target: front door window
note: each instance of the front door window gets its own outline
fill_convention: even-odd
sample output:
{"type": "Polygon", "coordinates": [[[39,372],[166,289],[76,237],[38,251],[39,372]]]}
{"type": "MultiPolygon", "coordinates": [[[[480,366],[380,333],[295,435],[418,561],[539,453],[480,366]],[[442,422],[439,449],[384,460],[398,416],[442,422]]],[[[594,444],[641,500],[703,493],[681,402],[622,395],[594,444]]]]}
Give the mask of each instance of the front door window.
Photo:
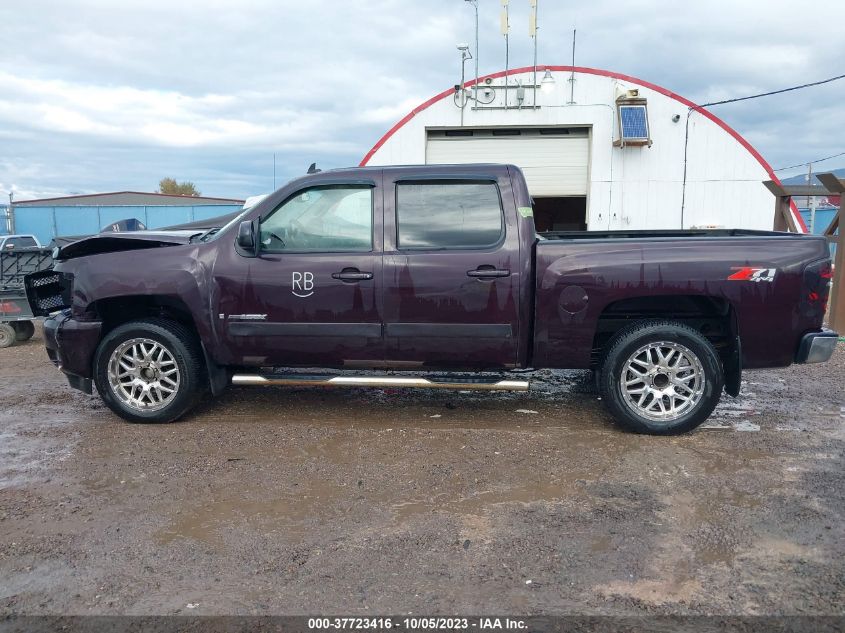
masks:
{"type": "Polygon", "coordinates": [[[368,186],[341,185],[314,187],[300,192],[285,202],[260,223],[260,237],[261,251],[265,253],[304,252],[368,252],[372,250],[372,188],[368,186]]]}

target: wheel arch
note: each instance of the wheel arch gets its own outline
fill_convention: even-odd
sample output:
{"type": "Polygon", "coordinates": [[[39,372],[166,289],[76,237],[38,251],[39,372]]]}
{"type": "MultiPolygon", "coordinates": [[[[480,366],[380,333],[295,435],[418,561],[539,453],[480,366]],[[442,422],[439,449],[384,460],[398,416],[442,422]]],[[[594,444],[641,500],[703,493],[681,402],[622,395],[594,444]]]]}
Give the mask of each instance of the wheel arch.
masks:
{"type": "Polygon", "coordinates": [[[668,320],[681,322],[695,329],[708,339],[716,349],[722,362],[725,376],[725,391],[733,397],[739,394],[742,366],[741,342],[739,336],[737,311],[731,301],[724,297],[716,295],[686,294],[671,294],[667,293],[629,297],[606,304],[598,317],[592,346],[591,367],[595,368],[601,364],[608,344],[617,332],[636,321],[655,320],[668,320]]]}
{"type": "Polygon", "coordinates": [[[102,337],[121,324],[137,319],[153,317],[163,318],[175,321],[188,328],[195,334],[201,349],[212,394],[217,395],[225,389],[229,380],[229,373],[225,368],[217,364],[207,347],[205,340],[204,320],[196,318],[186,302],[179,296],[160,294],[148,295],[122,295],[103,298],[91,302],[85,311],[91,318],[101,320],[103,324],[102,337]]]}
{"type": "Polygon", "coordinates": [[[143,295],[121,295],[97,299],[88,304],[86,312],[91,318],[102,321],[104,334],[122,324],[132,320],[150,317],[158,317],[171,319],[191,328],[194,332],[198,332],[197,324],[191,311],[185,302],[177,296],[158,294],[143,295]]]}

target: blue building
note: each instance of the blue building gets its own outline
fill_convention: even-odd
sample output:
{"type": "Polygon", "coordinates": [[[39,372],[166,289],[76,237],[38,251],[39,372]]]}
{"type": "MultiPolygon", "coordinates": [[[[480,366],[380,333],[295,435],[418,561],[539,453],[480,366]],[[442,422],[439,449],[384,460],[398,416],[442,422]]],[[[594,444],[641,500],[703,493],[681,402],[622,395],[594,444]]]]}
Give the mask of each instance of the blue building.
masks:
{"type": "Polygon", "coordinates": [[[106,193],[79,195],[15,202],[12,208],[10,222],[0,222],[0,230],[36,235],[42,244],[48,244],[54,237],[96,234],[109,225],[122,220],[135,219],[152,229],[216,217],[240,210],[244,201],[237,199],[189,196],[127,191],[106,193]]]}
{"type": "MultiPolygon", "coordinates": [[[[832,206],[826,206],[815,209],[815,223],[812,227],[812,232],[816,234],[821,234],[825,231],[832,221],[839,209],[832,206]]],[[[799,211],[809,231],[811,226],[812,212],[807,208],[799,207],[799,211]]],[[[831,252],[835,254],[836,244],[831,244],[831,252]]],[[[840,234],[842,233],[840,228],[840,234]]]]}

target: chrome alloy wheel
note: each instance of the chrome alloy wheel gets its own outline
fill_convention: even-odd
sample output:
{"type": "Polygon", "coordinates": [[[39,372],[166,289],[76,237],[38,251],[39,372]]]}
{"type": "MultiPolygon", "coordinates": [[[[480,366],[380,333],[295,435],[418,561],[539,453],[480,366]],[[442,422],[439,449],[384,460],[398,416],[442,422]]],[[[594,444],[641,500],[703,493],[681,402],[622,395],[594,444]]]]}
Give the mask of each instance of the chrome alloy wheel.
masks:
{"type": "Polygon", "coordinates": [[[621,371],[620,390],[624,401],[635,413],[652,421],[667,422],[678,419],[696,407],[703,395],[705,379],[703,366],[696,354],[683,345],[673,342],[652,342],[637,349],[626,361],[621,371]]]}
{"type": "Polygon", "coordinates": [[[176,395],[180,384],[180,372],[172,353],[157,341],[144,338],[134,338],[121,343],[111,354],[108,365],[108,380],[113,393],[123,403],[134,409],[142,411],[157,411],[168,405],[176,395]]]}

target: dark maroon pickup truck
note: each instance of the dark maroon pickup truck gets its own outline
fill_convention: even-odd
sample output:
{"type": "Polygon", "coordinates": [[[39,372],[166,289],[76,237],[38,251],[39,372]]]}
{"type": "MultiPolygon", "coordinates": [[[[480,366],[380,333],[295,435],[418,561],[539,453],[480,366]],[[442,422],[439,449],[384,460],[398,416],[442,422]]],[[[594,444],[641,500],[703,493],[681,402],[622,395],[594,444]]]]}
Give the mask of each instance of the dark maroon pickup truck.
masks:
{"type": "Polygon", "coordinates": [[[741,369],[827,361],[836,345],[836,334],[822,328],[831,277],[829,250],[823,237],[740,230],[560,233],[536,234],[531,199],[519,168],[493,164],[342,169],[297,178],[222,227],[204,231],[126,233],[91,237],[60,248],[54,269],[27,277],[28,298],[36,314],[45,315],[46,350],[74,387],[91,394],[93,382],[105,403],[118,415],[135,422],[169,422],[183,416],[204,394],[219,394],[228,384],[404,387],[528,390],[524,374],[507,374],[519,368],[594,368],[603,399],[616,419],[635,431],[663,434],[692,430],[709,416],[724,391],[739,394],[741,369]],[[294,373],[294,367],[327,368],[319,373],[294,373]]]}

